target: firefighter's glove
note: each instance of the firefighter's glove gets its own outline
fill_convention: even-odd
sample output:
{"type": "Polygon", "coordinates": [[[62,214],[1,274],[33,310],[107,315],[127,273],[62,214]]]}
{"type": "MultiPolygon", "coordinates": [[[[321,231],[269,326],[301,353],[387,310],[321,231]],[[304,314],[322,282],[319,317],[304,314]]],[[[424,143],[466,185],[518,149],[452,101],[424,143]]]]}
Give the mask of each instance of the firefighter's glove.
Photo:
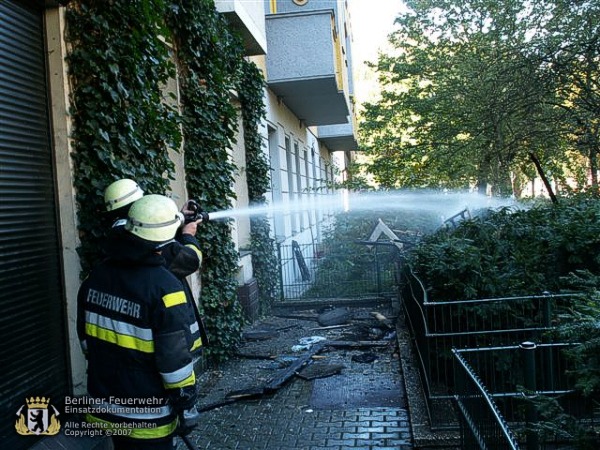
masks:
{"type": "Polygon", "coordinates": [[[176,434],[185,436],[191,433],[194,428],[199,424],[200,420],[200,412],[194,407],[184,410],[179,413],[178,420],[178,426],[176,432],[176,434]]]}
{"type": "Polygon", "coordinates": [[[195,385],[193,386],[188,386],[173,390],[169,394],[169,398],[175,412],[179,414],[180,412],[194,408],[197,400],[197,394],[195,385]]]}

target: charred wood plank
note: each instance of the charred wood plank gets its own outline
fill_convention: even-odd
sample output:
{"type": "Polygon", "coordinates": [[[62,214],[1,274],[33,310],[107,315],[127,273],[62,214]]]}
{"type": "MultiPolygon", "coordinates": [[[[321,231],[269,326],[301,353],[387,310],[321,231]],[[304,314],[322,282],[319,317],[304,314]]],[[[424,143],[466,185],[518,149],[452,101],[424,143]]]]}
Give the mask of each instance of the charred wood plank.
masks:
{"type": "Polygon", "coordinates": [[[202,406],[196,408],[200,412],[204,412],[219,408],[220,407],[228,405],[234,403],[240,399],[236,398],[231,398],[233,399],[227,399],[202,406]]]}
{"type": "Polygon", "coordinates": [[[318,354],[323,349],[325,342],[320,342],[311,347],[307,353],[294,361],[286,368],[281,370],[267,382],[264,387],[265,391],[270,392],[277,390],[288,380],[292,377],[306,364],[311,360],[313,356],[318,354]]]}
{"type": "Polygon", "coordinates": [[[337,308],[323,313],[318,316],[318,322],[320,326],[326,327],[330,326],[347,324],[350,320],[350,313],[348,308],[337,308]]]}
{"type": "Polygon", "coordinates": [[[243,358],[249,359],[268,360],[273,360],[277,358],[277,355],[259,354],[240,352],[236,352],[236,356],[243,358]]]}
{"type": "Polygon", "coordinates": [[[341,364],[329,364],[315,363],[317,364],[312,364],[302,369],[297,375],[300,378],[307,380],[311,380],[319,378],[323,378],[338,374],[346,367],[341,364]]]}
{"type": "Polygon", "coordinates": [[[352,348],[375,347],[381,347],[390,346],[394,341],[387,341],[379,340],[377,341],[325,341],[325,345],[330,347],[339,348],[352,348]]]}
{"type": "Polygon", "coordinates": [[[236,399],[253,398],[261,396],[265,393],[264,387],[260,386],[257,386],[244,389],[229,392],[226,396],[227,399],[236,399]]]}
{"type": "Polygon", "coordinates": [[[306,320],[307,321],[317,321],[319,316],[315,315],[311,315],[291,314],[275,314],[274,317],[286,319],[306,320]]]}

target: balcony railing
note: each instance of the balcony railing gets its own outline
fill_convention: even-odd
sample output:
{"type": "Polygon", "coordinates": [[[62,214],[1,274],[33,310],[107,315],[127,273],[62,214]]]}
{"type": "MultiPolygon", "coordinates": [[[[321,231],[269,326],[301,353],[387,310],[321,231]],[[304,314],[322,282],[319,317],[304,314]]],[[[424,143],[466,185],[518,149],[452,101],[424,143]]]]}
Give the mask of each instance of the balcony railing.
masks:
{"type": "Polygon", "coordinates": [[[242,0],[215,0],[215,6],[218,12],[224,16],[235,30],[239,32],[243,40],[246,56],[263,55],[267,53],[267,45],[265,25],[265,12],[264,3],[261,1],[250,2],[242,0]]]}

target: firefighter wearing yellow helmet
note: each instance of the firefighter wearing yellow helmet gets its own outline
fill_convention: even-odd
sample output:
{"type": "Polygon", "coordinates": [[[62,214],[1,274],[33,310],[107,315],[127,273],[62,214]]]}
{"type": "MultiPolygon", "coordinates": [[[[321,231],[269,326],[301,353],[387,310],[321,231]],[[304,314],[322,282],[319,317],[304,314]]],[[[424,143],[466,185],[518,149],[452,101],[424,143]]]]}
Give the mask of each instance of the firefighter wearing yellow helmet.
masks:
{"type": "Polygon", "coordinates": [[[173,200],[161,195],[147,195],[134,202],[129,211],[127,224],[111,235],[106,248],[108,257],[95,268],[79,288],[77,328],[88,359],[88,391],[94,402],[86,420],[108,429],[126,429],[132,432],[127,436],[113,434],[114,449],[135,449],[172,450],[175,430],[183,423],[187,430],[200,419],[195,406],[197,397],[192,352],[193,339],[191,330],[198,327],[191,300],[187,295],[182,284],[166,267],[160,252],[161,245],[173,239],[183,219],[173,200]]]}
{"type": "Polygon", "coordinates": [[[107,214],[113,221],[113,226],[119,226],[124,224],[129,209],[135,201],[143,197],[144,192],[134,180],[128,179],[120,179],[110,184],[105,190],[104,195],[104,202],[107,214]]]}
{"type": "MultiPolygon", "coordinates": [[[[203,257],[198,240],[195,237],[199,223],[206,221],[209,217],[206,213],[197,211],[188,211],[188,204],[193,203],[197,209],[199,205],[195,202],[189,200],[181,211],[186,212],[184,223],[177,231],[175,238],[161,245],[161,253],[165,261],[165,265],[183,284],[188,298],[194,298],[186,278],[200,269],[203,257]],[[195,212],[194,217],[200,217],[200,220],[189,219],[189,212],[195,212]]],[[[120,179],[109,184],[104,193],[104,200],[106,208],[106,213],[112,225],[111,234],[119,234],[127,222],[129,211],[135,201],[140,199],[144,194],[138,183],[130,179],[120,179]]],[[[193,340],[192,348],[195,360],[199,359],[203,349],[209,342],[204,324],[196,302],[194,301],[197,322],[201,326],[193,331],[193,340]]],[[[147,228],[147,233],[152,234],[147,228]]],[[[140,230],[144,228],[137,226],[140,230]]]]}
{"type": "Polygon", "coordinates": [[[153,194],[143,197],[134,203],[130,208],[125,226],[126,230],[139,237],[146,240],[159,243],[164,243],[170,241],[175,237],[177,230],[183,223],[183,215],[179,211],[174,201],[167,197],[160,195],[153,194]]]}

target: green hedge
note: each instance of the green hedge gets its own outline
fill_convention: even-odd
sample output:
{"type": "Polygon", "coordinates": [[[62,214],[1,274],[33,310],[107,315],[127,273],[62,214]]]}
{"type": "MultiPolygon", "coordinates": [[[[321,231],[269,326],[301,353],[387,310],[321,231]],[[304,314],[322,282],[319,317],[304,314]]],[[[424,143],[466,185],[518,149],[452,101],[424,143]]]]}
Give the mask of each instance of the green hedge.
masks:
{"type": "Polygon", "coordinates": [[[495,211],[482,211],[472,219],[461,222],[458,227],[443,229],[425,237],[410,257],[410,263],[428,288],[430,301],[456,300],[540,294],[545,291],[558,292],[561,288],[561,278],[576,270],[588,269],[596,273],[600,268],[600,202],[592,197],[562,198],[558,205],[544,203],[519,210],[505,208],[495,211]]]}

